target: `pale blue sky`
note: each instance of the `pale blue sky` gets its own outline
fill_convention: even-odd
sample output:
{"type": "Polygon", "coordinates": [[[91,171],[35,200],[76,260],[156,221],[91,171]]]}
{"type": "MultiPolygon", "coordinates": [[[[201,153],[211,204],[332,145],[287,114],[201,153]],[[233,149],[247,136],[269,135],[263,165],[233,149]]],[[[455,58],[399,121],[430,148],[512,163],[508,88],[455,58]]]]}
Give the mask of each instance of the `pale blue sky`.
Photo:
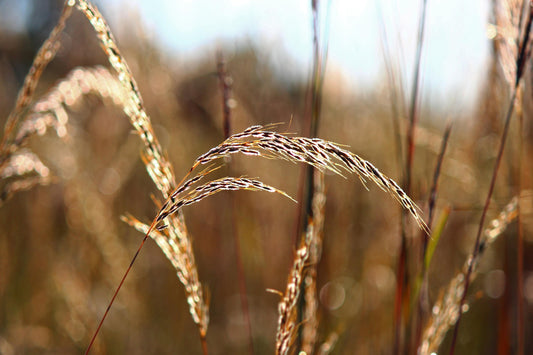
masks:
{"type": "MultiPolygon", "coordinates": [[[[132,0],[128,6],[137,6],[145,22],[148,33],[171,51],[183,57],[210,55],[219,42],[230,43],[247,39],[286,51],[297,64],[303,75],[309,74],[312,49],[312,35],[310,1],[282,0],[258,1],[244,0],[215,1],[211,0],[132,0]]],[[[483,75],[488,51],[488,42],[486,33],[489,5],[487,0],[428,0],[428,7],[425,44],[423,59],[423,83],[426,94],[434,100],[460,107],[464,104],[471,104],[483,75]]],[[[383,78],[383,60],[380,47],[379,17],[384,19],[391,44],[403,64],[406,76],[410,81],[421,0],[383,0],[379,1],[363,0],[332,0],[331,5],[329,38],[330,44],[328,67],[343,72],[351,86],[359,88],[383,78]]],[[[110,21],[123,22],[115,17],[125,13],[120,9],[125,0],[109,0],[104,2],[103,10],[111,17],[110,21]]],[[[322,6],[325,11],[327,2],[322,0],[322,6]]]]}
{"type": "MultiPolygon", "coordinates": [[[[183,59],[212,56],[214,51],[221,43],[230,44],[250,40],[272,50],[286,52],[296,65],[293,69],[295,73],[305,77],[310,73],[312,46],[312,34],[310,0],[274,0],[264,1],[242,0],[99,0],[98,4],[120,39],[120,32],[138,24],[131,20],[130,8],[142,17],[145,32],[171,54],[183,59]]],[[[485,71],[485,62],[488,55],[488,42],[486,34],[489,0],[428,0],[428,8],[425,43],[423,57],[423,93],[435,103],[460,109],[472,104],[485,71]]],[[[422,0],[332,0],[330,10],[329,49],[328,70],[344,73],[350,87],[361,89],[384,78],[383,58],[380,45],[380,32],[379,19],[383,18],[395,58],[402,64],[405,77],[410,80],[412,71],[418,21],[422,0]]],[[[26,1],[4,0],[0,2],[0,20],[4,27],[16,27],[24,9],[26,1]]],[[[321,1],[324,15],[327,1],[321,1]]]]}

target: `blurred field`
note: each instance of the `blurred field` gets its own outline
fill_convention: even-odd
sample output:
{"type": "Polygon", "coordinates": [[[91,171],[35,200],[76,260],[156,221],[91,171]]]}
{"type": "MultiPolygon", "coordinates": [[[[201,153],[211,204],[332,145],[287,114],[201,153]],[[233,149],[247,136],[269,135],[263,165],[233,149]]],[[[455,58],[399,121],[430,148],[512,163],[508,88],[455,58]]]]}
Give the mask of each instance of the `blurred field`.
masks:
{"type": "MultiPolygon", "coordinates": [[[[0,354],[80,353],[84,351],[113,293],[144,235],[119,220],[127,212],[149,224],[158,212],[150,196],[158,194],[139,156],[141,143],[120,107],[90,94],[68,109],[67,133],[62,138],[52,129],[28,139],[27,145],[50,170],[50,181],[16,193],[0,206],[0,354]]],[[[234,235],[238,239],[245,278],[254,354],[274,353],[280,296],[266,289],[284,291],[294,255],[299,219],[299,205],[274,193],[239,191],[218,194],[183,210],[194,249],[200,279],[211,308],[207,344],[211,355],[249,353],[249,339],[241,305],[234,235]]],[[[327,172],[323,254],[318,266],[317,281],[319,301],[317,345],[333,333],[339,335],[332,354],[388,354],[394,350],[394,304],[401,233],[401,207],[374,185],[363,186],[354,175],[343,178],[327,172]]],[[[451,211],[438,243],[427,274],[428,303],[424,305],[424,321],[431,315],[433,304],[471,254],[496,157],[504,116],[509,104],[509,88],[499,68],[496,44],[474,109],[449,116],[426,101],[420,103],[410,195],[427,218],[429,196],[446,121],[454,122],[439,179],[434,226],[447,208],[451,211]]],[[[485,227],[515,196],[520,195],[519,223],[515,219],[483,254],[477,276],[468,292],[469,311],[463,315],[455,352],[459,354],[519,354],[519,311],[525,319],[523,354],[533,351],[532,329],[533,313],[533,250],[532,147],[531,71],[525,70],[521,96],[517,102],[485,227]],[[516,263],[523,254],[523,266],[516,263]]],[[[216,49],[196,62],[177,62],[165,56],[162,49],[139,34],[117,43],[131,68],[157,135],[179,181],[186,174],[196,158],[224,140],[222,93],[218,79],[216,49]]],[[[93,352],[109,354],[202,354],[202,348],[175,270],[152,240],[148,240],[97,338],[93,352]]],[[[325,74],[318,137],[345,145],[399,183],[404,180],[408,101],[391,95],[399,88],[392,87],[386,73],[377,85],[350,92],[346,80],[333,69],[325,74]],[[395,129],[393,100],[400,108],[395,129]],[[397,138],[403,147],[398,153],[397,138]]],[[[231,129],[233,134],[255,124],[284,123],[277,131],[307,135],[306,119],[310,114],[310,80],[297,81],[291,74],[290,64],[279,73],[269,60],[269,49],[252,42],[223,50],[231,83],[231,129]]],[[[50,1],[27,33],[0,32],[0,115],[3,123],[12,110],[20,87],[37,51],[58,19],[62,1],[50,1]]],[[[61,48],[42,76],[35,97],[39,98],[77,66],[110,66],[87,19],[75,9],[61,38],[61,48]]],[[[217,174],[257,178],[299,199],[304,167],[289,162],[234,155],[217,174]]],[[[421,268],[422,235],[411,218],[406,219],[408,282],[410,291],[421,268]]],[[[16,177],[2,178],[2,199],[16,177]]],[[[448,332],[439,352],[449,353],[452,332],[448,332]]],[[[409,345],[413,331],[404,334],[405,352],[416,353],[409,345]]],[[[412,314],[404,327],[414,330],[412,314]]],[[[133,32],[142,27],[125,21],[133,32]]]]}

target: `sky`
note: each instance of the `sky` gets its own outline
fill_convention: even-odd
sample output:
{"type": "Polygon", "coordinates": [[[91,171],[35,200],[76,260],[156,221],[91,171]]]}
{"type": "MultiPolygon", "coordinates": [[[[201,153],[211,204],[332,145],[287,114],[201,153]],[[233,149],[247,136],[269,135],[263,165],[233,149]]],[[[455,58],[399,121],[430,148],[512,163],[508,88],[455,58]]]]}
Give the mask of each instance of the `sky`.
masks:
{"type": "MultiPolygon", "coordinates": [[[[257,1],[249,0],[214,1],[210,0],[134,0],[127,2],[129,7],[137,7],[149,34],[155,38],[172,53],[183,57],[209,55],[220,42],[231,43],[248,40],[276,48],[287,53],[296,64],[295,70],[300,70],[302,75],[308,75],[311,69],[312,39],[312,17],[310,1],[282,0],[257,1]]],[[[378,1],[360,0],[334,0],[321,2],[321,33],[329,39],[328,69],[343,73],[349,86],[358,88],[385,79],[383,54],[381,45],[383,22],[392,53],[401,66],[408,86],[412,75],[419,17],[422,0],[382,0],[378,1]],[[329,16],[329,30],[325,30],[326,16],[329,16]]],[[[449,102],[458,107],[473,105],[478,86],[482,83],[486,59],[488,55],[487,22],[490,2],[482,0],[428,0],[422,64],[423,90],[430,99],[443,103],[449,102]]],[[[121,22],[120,16],[124,13],[125,0],[107,0],[101,4],[111,21],[121,22]]]]}
{"type": "MultiPolygon", "coordinates": [[[[311,71],[312,45],[312,17],[310,1],[298,0],[271,0],[267,1],[239,0],[101,0],[96,2],[120,40],[120,31],[138,25],[130,18],[131,12],[141,16],[144,31],[172,56],[183,59],[211,56],[221,43],[228,45],[249,41],[288,55],[294,65],[293,70],[306,78],[311,71]]],[[[417,37],[417,29],[422,0],[322,0],[321,5],[321,36],[329,39],[328,65],[326,70],[342,73],[348,87],[360,89],[385,80],[384,59],[381,43],[384,28],[395,62],[400,64],[406,87],[410,87],[417,37]]],[[[488,55],[487,22],[490,2],[484,0],[427,0],[427,18],[422,59],[422,93],[434,103],[459,108],[474,106],[477,89],[482,83],[488,55]]],[[[17,26],[26,1],[0,0],[0,21],[11,26],[17,26]]]]}

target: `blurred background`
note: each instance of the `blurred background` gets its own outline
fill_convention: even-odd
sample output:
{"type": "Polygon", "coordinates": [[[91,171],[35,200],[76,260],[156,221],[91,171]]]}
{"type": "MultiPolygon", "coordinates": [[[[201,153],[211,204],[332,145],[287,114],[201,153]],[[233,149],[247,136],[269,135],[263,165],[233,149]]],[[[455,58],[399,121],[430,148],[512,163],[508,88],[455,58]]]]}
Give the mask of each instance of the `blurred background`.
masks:
{"type": "MultiPolygon", "coordinates": [[[[52,183],[18,193],[0,206],[0,354],[82,353],[143,236],[119,220],[127,212],[148,223],[158,212],[149,195],[158,193],[139,158],[141,143],[120,108],[89,94],[80,104],[68,108],[67,136],[60,139],[54,131],[30,139],[28,145],[51,171],[52,183]]],[[[196,158],[224,140],[222,95],[217,70],[217,54],[222,52],[231,81],[232,134],[254,124],[287,123],[279,129],[305,135],[313,64],[313,14],[308,1],[94,1],[107,20],[136,79],[155,130],[180,179],[188,170],[196,158]]],[[[454,122],[441,173],[435,215],[450,207],[451,211],[428,273],[430,304],[462,267],[472,248],[495,159],[504,114],[509,104],[509,90],[498,67],[491,26],[495,4],[487,1],[428,1],[420,74],[419,115],[411,195],[427,216],[427,202],[445,125],[454,122]]],[[[345,1],[320,2],[319,33],[322,50],[328,49],[318,137],[345,145],[399,183],[403,178],[403,163],[396,139],[405,153],[408,105],[413,81],[421,1],[345,1]]],[[[238,238],[247,290],[254,353],[273,354],[279,297],[266,289],[284,291],[295,248],[295,236],[299,219],[299,206],[280,196],[258,192],[220,193],[184,211],[203,285],[210,300],[210,325],[207,338],[210,354],[249,353],[250,341],[241,308],[234,237],[238,238]]],[[[327,174],[323,256],[318,267],[319,315],[318,344],[333,332],[339,335],[334,354],[388,354],[393,346],[393,309],[401,231],[401,210],[396,202],[373,185],[368,190],[354,177],[343,178],[327,174]]],[[[201,354],[200,342],[175,270],[151,240],[142,251],[99,336],[94,352],[111,354],[172,353],[201,354]]],[[[518,228],[516,222],[484,253],[478,276],[469,293],[470,310],[463,318],[456,350],[458,354],[495,354],[516,349],[518,283],[523,284],[526,334],[531,334],[533,287],[531,196],[523,193],[521,217],[524,262],[522,282],[517,264],[518,228]]],[[[56,23],[63,4],[60,0],[0,0],[0,118],[7,118],[35,54],[56,23]]],[[[488,220],[493,219],[518,191],[531,188],[531,75],[527,72],[520,118],[513,121],[488,220]]],[[[35,96],[40,97],[78,66],[109,65],[91,26],[81,13],[75,9],[61,38],[61,48],[44,73],[35,96]]],[[[298,198],[303,168],[291,163],[236,156],[230,162],[232,176],[253,176],[298,198]]],[[[419,272],[420,233],[408,226],[410,276],[419,272]]],[[[440,351],[447,352],[451,343],[448,335],[440,351]]],[[[533,341],[526,338],[525,350],[533,350],[533,341]]]]}

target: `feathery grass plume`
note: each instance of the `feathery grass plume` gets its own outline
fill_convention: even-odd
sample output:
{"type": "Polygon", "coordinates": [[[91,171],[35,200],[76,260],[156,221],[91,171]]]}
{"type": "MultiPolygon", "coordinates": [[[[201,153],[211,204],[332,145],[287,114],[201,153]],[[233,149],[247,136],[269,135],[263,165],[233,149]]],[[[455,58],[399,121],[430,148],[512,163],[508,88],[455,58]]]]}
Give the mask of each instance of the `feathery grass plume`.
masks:
{"type": "Polygon", "coordinates": [[[105,68],[100,66],[92,68],[75,68],[66,78],[62,80],[56,85],[42,98],[33,106],[32,113],[20,125],[10,149],[13,150],[22,145],[31,136],[35,134],[42,135],[49,128],[53,128],[59,137],[65,137],[67,132],[66,125],[69,116],[64,108],[71,107],[79,103],[83,97],[90,94],[95,95],[104,100],[111,100],[113,104],[122,107],[126,104],[125,96],[121,86],[117,79],[105,68]]]}
{"type": "Polygon", "coordinates": [[[18,94],[15,106],[8,117],[5,125],[4,134],[0,147],[0,166],[7,157],[5,152],[14,131],[19,121],[30,104],[33,98],[34,93],[42,73],[48,64],[55,56],[59,48],[59,37],[65,26],[66,21],[70,15],[74,4],[74,0],[67,0],[64,4],[60,17],[55,26],[48,37],[40,48],[35,57],[28,73],[25,78],[23,85],[18,94]]]}
{"type": "Polygon", "coordinates": [[[93,68],[76,68],[64,79],[56,85],[33,105],[28,115],[20,118],[16,130],[12,132],[12,138],[6,144],[2,153],[2,163],[0,163],[0,178],[6,178],[13,175],[21,176],[25,174],[21,170],[28,169],[33,170],[42,178],[38,179],[33,178],[23,183],[15,183],[5,189],[2,201],[4,201],[15,192],[22,188],[29,189],[35,184],[45,185],[50,183],[49,169],[44,165],[36,155],[26,150],[21,149],[30,137],[37,135],[44,135],[49,128],[53,128],[61,139],[67,137],[67,130],[68,114],[65,108],[75,106],[85,95],[93,94],[103,99],[110,99],[118,106],[124,106],[124,95],[119,82],[103,67],[93,68]],[[15,169],[18,173],[13,173],[15,169]]]}
{"type": "Polygon", "coordinates": [[[28,151],[16,152],[17,148],[21,145],[13,144],[12,140],[15,140],[16,129],[32,102],[34,93],[42,73],[48,64],[55,56],[59,47],[59,37],[65,26],[66,21],[71,13],[73,4],[69,1],[65,1],[61,14],[54,28],[35,56],[31,67],[18,94],[14,109],[12,110],[7,118],[2,139],[0,143],[0,174],[2,178],[25,175],[20,169],[28,169],[32,170],[37,174],[36,176],[26,177],[22,180],[12,181],[6,184],[3,188],[0,198],[0,204],[2,204],[16,192],[29,189],[37,185],[47,185],[51,181],[48,168],[43,164],[37,156],[28,151]],[[17,167],[17,164],[22,164],[22,167],[17,167]]]}
{"type": "Polygon", "coordinates": [[[278,159],[309,164],[323,172],[327,170],[343,176],[342,172],[355,173],[366,188],[367,179],[372,181],[398,201],[413,216],[420,228],[428,233],[429,231],[415,204],[398,185],[395,181],[383,174],[369,162],[349,151],[341,148],[335,143],[316,138],[296,137],[267,130],[269,126],[254,125],[241,132],[233,135],[223,142],[198,158],[191,169],[192,170],[198,166],[235,153],[241,153],[246,155],[257,156],[273,159],[278,159]]]}
{"type": "MultiPolygon", "coordinates": [[[[140,92],[127,63],[120,53],[110,29],[105,20],[96,7],[86,0],[77,0],[77,7],[88,19],[96,33],[102,48],[106,54],[111,65],[118,74],[118,78],[123,87],[126,100],[123,110],[136,130],[145,146],[142,154],[142,158],[148,173],[165,200],[169,197],[176,185],[176,179],[171,165],[163,151],[156,137],[151,124],[150,119],[145,110],[140,92]]],[[[207,306],[202,293],[196,291],[199,287],[196,264],[188,234],[180,211],[175,215],[170,215],[165,223],[171,227],[168,235],[176,234],[172,237],[188,247],[178,248],[179,251],[187,254],[182,257],[188,261],[186,265],[194,276],[195,280],[192,289],[189,281],[184,285],[192,316],[199,329],[203,347],[206,352],[205,338],[208,325],[207,306]]],[[[149,234],[146,234],[131,262],[108,307],[86,351],[88,353],[115,298],[149,234]]]]}
{"type": "Polygon", "coordinates": [[[25,149],[21,149],[10,156],[8,161],[4,168],[0,170],[0,179],[4,179],[12,177],[21,176],[28,175],[26,174],[34,173],[43,178],[49,177],[49,169],[41,161],[35,154],[30,151],[25,149]]]}
{"type": "Polygon", "coordinates": [[[86,0],[78,0],[77,8],[84,13],[93,27],[101,44],[102,48],[106,54],[110,63],[118,74],[118,78],[124,89],[125,94],[127,98],[126,103],[123,109],[145,145],[145,149],[143,155],[148,173],[165,198],[170,194],[176,184],[174,174],[171,165],[163,151],[153,131],[150,119],[145,110],[140,92],[135,80],[127,63],[120,53],[110,29],[105,20],[96,7],[86,0]]]}
{"type": "Polygon", "coordinates": [[[241,177],[241,178],[226,177],[217,179],[197,187],[188,192],[185,196],[178,198],[182,188],[175,190],[180,192],[174,192],[169,199],[160,210],[155,220],[157,222],[161,221],[173,214],[183,207],[196,203],[219,192],[224,191],[246,190],[253,191],[260,191],[275,192],[285,196],[294,201],[291,197],[284,192],[265,184],[258,180],[241,177]]]}
{"type": "Polygon", "coordinates": [[[0,169],[0,180],[12,180],[5,183],[0,194],[0,206],[16,192],[30,189],[37,185],[47,185],[52,181],[49,169],[46,165],[44,165],[37,155],[26,149],[21,149],[9,155],[0,169]]]}
{"type": "Polygon", "coordinates": [[[309,221],[305,237],[301,241],[299,249],[296,251],[292,268],[290,272],[287,285],[286,290],[282,299],[278,305],[278,310],[279,314],[277,331],[276,336],[276,355],[285,355],[289,353],[296,336],[296,331],[298,326],[297,321],[297,304],[300,296],[300,292],[303,279],[303,271],[308,260],[315,227],[312,221],[309,221]]]}
{"type": "Polygon", "coordinates": [[[154,240],[174,267],[180,280],[186,289],[188,303],[194,320],[200,328],[201,335],[206,336],[208,320],[208,307],[204,304],[196,301],[203,298],[202,287],[198,280],[197,272],[191,246],[188,238],[182,238],[186,233],[185,225],[180,218],[167,218],[174,214],[181,208],[198,202],[219,192],[241,190],[275,192],[290,198],[285,193],[257,180],[245,178],[235,178],[227,177],[211,181],[192,189],[182,197],[177,197],[185,192],[195,183],[215,169],[211,169],[203,172],[199,175],[188,180],[177,189],[166,204],[161,207],[155,221],[159,222],[165,221],[154,229],[128,215],[122,219],[142,233],[147,234],[154,240]],[[175,224],[170,226],[164,223],[168,221],[175,224]],[[180,234],[175,232],[177,230],[184,231],[180,234]]]}
{"type": "Polygon", "coordinates": [[[301,351],[306,354],[312,354],[316,344],[318,329],[318,306],[317,283],[317,269],[322,253],[323,229],[326,198],[325,191],[324,174],[319,171],[314,171],[314,179],[313,177],[314,189],[312,203],[312,220],[314,227],[312,231],[309,254],[308,267],[304,269],[304,287],[305,291],[303,297],[303,320],[301,332],[301,351]]]}
{"type": "MultiPolygon", "coordinates": [[[[515,196],[504,208],[496,219],[492,220],[489,226],[484,232],[478,248],[478,253],[470,256],[464,265],[462,272],[452,279],[445,292],[435,303],[432,309],[432,314],[426,326],[418,352],[419,355],[428,355],[437,351],[445,336],[448,330],[455,325],[459,316],[462,298],[469,269],[471,269],[470,277],[470,281],[474,280],[476,276],[476,270],[484,251],[491,244],[505,231],[508,225],[516,219],[517,213],[518,197],[515,196]]],[[[468,310],[468,304],[465,302],[462,307],[462,314],[468,310]]]]}

